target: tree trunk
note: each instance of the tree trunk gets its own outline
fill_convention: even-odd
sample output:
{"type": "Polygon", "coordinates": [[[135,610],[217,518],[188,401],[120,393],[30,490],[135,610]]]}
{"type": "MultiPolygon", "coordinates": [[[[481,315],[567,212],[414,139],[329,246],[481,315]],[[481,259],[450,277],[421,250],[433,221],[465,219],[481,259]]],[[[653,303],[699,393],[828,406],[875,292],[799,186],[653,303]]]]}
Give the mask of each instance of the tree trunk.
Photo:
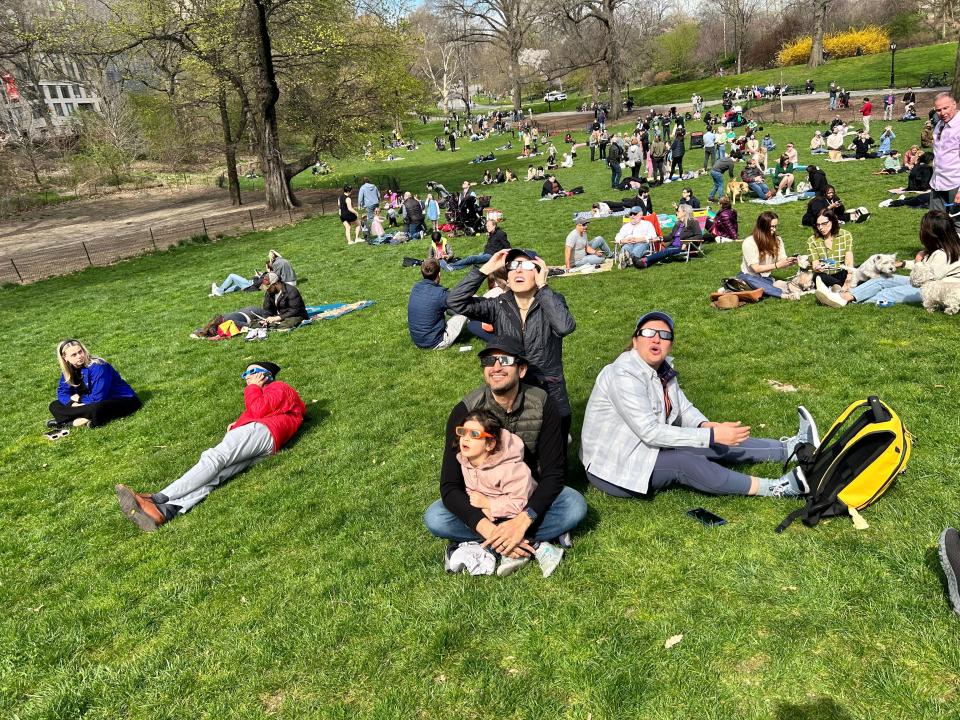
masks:
{"type": "Polygon", "coordinates": [[[960,46],[959,44],[955,64],[955,72],[952,87],[952,91],[951,93],[954,98],[960,97],[960,46]]]}
{"type": "Polygon", "coordinates": [[[811,52],[808,62],[808,67],[812,69],[816,68],[822,63],[823,43],[823,39],[826,20],[827,8],[829,0],[817,0],[814,15],[814,27],[811,52]]]}
{"type": "Polygon", "coordinates": [[[236,159],[237,138],[232,137],[231,121],[229,115],[225,88],[221,84],[219,89],[217,102],[221,120],[224,142],[224,149],[229,191],[232,205],[241,206],[242,202],[236,159]]]}
{"type": "Polygon", "coordinates": [[[509,61],[510,79],[512,86],[513,105],[515,112],[520,112],[522,108],[522,88],[520,80],[520,70],[518,53],[511,50],[510,63],[509,61]]]}
{"type": "Polygon", "coordinates": [[[607,25],[607,50],[606,54],[608,69],[608,75],[610,99],[609,119],[616,120],[620,118],[622,113],[621,98],[621,66],[619,46],[610,25],[607,25]]]}
{"type": "Polygon", "coordinates": [[[276,108],[280,93],[273,64],[271,40],[267,17],[267,0],[249,0],[253,7],[253,27],[257,48],[256,67],[254,68],[261,140],[259,149],[265,188],[265,199],[268,208],[273,211],[286,210],[298,206],[299,202],[291,190],[289,178],[286,174],[281,149],[276,108]]]}

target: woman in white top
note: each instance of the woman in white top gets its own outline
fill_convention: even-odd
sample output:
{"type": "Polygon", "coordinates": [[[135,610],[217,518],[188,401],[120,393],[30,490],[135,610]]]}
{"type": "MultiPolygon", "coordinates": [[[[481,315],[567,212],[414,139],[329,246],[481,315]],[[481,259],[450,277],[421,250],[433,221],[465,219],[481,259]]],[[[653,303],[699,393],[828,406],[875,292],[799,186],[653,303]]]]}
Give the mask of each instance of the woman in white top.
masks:
{"type": "Polygon", "coordinates": [[[850,303],[868,303],[883,307],[899,304],[922,304],[921,286],[929,282],[948,280],[960,284],[960,241],[951,216],[941,211],[932,210],[925,214],[920,225],[920,241],[923,248],[917,255],[910,276],[898,275],[874,278],[846,292],[835,293],[818,284],[816,296],[821,303],[831,307],[843,307],[850,303]]]}
{"type": "Polygon", "coordinates": [[[787,256],[782,239],[777,232],[779,221],[778,215],[770,211],[764,211],[758,216],[753,233],[742,241],[742,253],[741,270],[737,278],[744,281],[753,289],[762,289],[765,296],[783,299],[799,299],[799,295],[792,291],[788,283],[772,278],[772,271],[790,267],[797,263],[796,256],[787,256]]]}

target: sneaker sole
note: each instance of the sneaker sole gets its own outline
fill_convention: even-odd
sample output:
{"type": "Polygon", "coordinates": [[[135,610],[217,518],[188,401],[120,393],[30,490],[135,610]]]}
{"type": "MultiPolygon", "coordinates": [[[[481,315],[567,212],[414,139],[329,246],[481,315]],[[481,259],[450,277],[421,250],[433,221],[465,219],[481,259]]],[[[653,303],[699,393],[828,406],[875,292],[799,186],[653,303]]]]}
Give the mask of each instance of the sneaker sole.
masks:
{"type": "Polygon", "coordinates": [[[811,428],[814,442],[813,441],[814,448],[819,447],[821,440],[816,423],[808,409],[801,405],[797,408],[799,413],[807,420],[811,428]]]}
{"type": "Polygon", "coordinates": [[[948,596],[954,611],[957,615],[960,615],[960,587],[958,587],[958,579],[954,571],[951,563],[947,555],[946,542],[946,536],[950,528],[946,528],[941,534],[938,541],[939,555],[940,559],[947,582],[948,596]]]}
{"type": "Polygon", "coordinates": [[[158,526],[155,521],[143,512],[136,501],[135,493],[125,486],[119,484],[115,486],[115,492],[120,506],[125,517],[145,532],[155,532],[158,526]]]}

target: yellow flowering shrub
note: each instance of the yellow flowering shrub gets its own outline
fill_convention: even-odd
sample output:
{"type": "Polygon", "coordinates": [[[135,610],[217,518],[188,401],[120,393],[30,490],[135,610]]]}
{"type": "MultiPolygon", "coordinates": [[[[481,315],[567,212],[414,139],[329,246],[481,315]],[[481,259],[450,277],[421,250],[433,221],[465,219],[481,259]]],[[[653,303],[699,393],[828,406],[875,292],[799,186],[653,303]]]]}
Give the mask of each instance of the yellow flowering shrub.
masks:
{"type": "MultiPolygon", "coordinates": [[[[868,26],[858,29],[851,29],[841,32],[824,35],[824,48],[834,58],[855,56],[858,46],[864,55],[884,52],[888,50],[890,38],[884,29],[878,26],[868,26]]],[[[778,65],[785,66],[806,63],[809,58],[812,46],[812,36],[804,36],[796,39],[784,45],[778,53],[777,59],[778,65]]]]}

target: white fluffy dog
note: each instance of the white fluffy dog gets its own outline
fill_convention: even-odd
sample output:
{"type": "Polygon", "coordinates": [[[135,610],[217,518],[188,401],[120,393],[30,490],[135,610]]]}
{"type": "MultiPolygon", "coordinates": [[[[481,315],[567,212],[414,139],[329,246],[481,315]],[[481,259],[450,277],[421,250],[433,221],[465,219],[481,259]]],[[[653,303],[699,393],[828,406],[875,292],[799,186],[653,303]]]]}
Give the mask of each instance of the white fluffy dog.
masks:
{"type": "Polygon", "coordinates": [[[897,261],[897,254],[874,254],[855,269],[851,284],[851,288],[861,284],[867,280],[882,276],[889,277],[895,274],[898,269],[903,268],[912,269],[913,261],[897,261]]]}
{"type": "Polygon", "coordinates": [[[948,315],[954,315],[960,312],[960,281],[950,279],[938,280],[933,280],[933,273],[927,265],[920,263],[911,271],[911,283],[920,288],[924,308],[931,313],[941,308],[948,315]]]}

